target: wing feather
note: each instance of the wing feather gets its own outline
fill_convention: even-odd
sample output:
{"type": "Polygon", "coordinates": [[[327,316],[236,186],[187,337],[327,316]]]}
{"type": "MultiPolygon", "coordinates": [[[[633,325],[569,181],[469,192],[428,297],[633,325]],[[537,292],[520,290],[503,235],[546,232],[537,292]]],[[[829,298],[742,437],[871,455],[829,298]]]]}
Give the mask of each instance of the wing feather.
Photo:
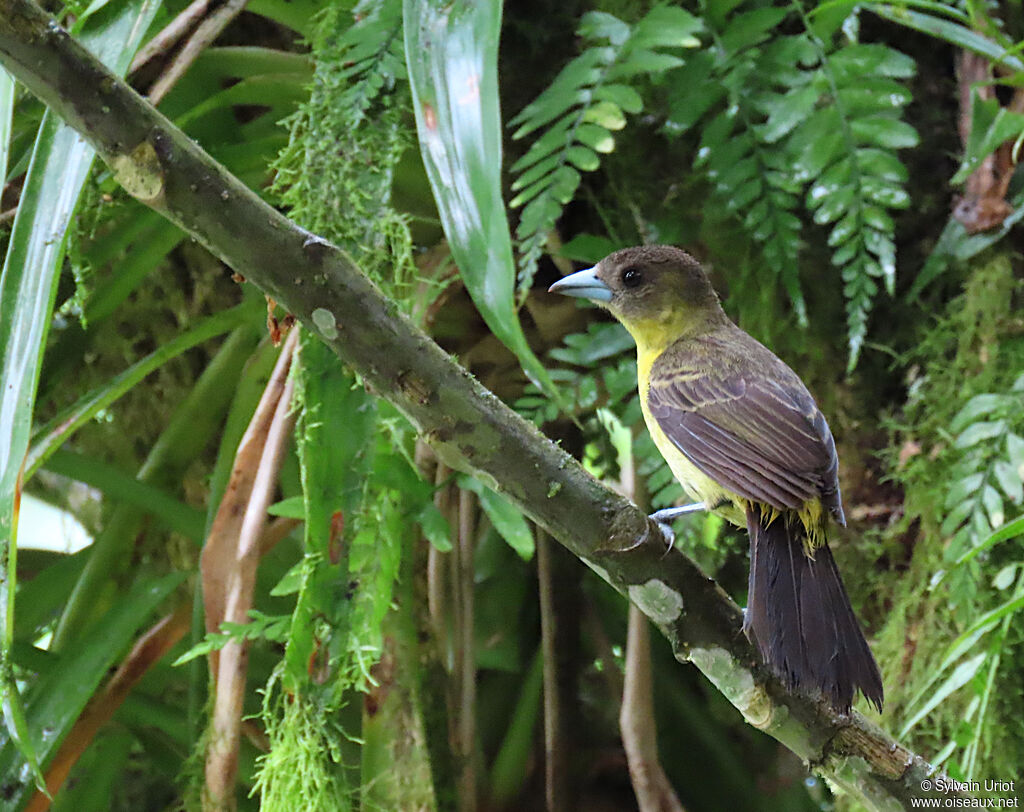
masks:
{"type": "Polygon", "coordinates": [[[781,360],[737,329],[746,341],[738,346],[726,336],[707,336],[678,343],[661,355],[652,368],[648,399],[649,411],[669,440],[703,473],[743,498],[782,510],[798,510],[817,497],[840,523],[844,523],[837,476],[838,466],[834,442],[824,417],[797,376],[781,360]]]}

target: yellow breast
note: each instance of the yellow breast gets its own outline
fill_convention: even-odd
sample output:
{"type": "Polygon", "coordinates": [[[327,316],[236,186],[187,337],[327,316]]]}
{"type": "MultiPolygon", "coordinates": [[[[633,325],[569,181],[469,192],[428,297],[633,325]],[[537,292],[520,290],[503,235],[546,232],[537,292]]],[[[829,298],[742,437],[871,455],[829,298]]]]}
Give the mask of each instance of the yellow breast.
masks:
{"type": "Polygon", "coordinates": [[[689,495],[696,500],[715,507],[714,512],[731,522],[741,526],[745,525],[745,507],[742,500],[736,499],[716,482],[698,469],[669,439],[651,414],[648,407],[648,393],[650,385],[650,372],[654,362],[664,349],[643,346],[638,343],[637,359],[639,392],[643,416],[653,441],[674,475],[689,495]]]}

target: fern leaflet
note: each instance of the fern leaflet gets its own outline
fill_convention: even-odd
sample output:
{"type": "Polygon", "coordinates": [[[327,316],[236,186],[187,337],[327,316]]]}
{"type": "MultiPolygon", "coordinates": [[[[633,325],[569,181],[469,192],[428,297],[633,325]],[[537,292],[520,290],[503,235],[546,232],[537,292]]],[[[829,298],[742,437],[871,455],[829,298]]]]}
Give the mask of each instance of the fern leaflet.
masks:
{"type": "Polygon", "coordinates": [[[530,287],[549,234],[565,206],[572,200],[581,182],[581,172],[592,172],[600,166],[600,154],[615,150],[614,132],[625,127],[626,115],[639,113],[643,107],[642,99],[633,86],[638,77],[658,74],[682,64],[681,58],[667,51],[700,45],[694,35],[700,28],[700,21],[682,9],[659,5],[632,26],[605,12],[590,12],[583,16],[578,34],[591,45],[564,67],[549,87],[509,122],[517,128],[512,138],[519,139],[543,129],[524,156],[513,165],[512,171],[518,175],[511,188],[517,193],[510,206],[523,208],[516,234],[519,251],[519,290],[521,302],[530,287]]]}

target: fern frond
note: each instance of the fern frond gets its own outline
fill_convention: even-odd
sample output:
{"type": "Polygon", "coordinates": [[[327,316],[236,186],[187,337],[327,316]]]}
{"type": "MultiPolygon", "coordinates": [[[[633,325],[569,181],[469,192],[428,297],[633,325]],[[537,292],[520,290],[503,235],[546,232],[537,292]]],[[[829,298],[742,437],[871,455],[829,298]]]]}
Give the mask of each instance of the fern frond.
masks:
{"type": "Polygon", "coordinates": [[[895,287],[895,261],[894,222],[887,209],[907,208],[910,199],[903,186],[907,179],[906,169],[896,156],[896,150],[917,145],[917,132],[900,118],[904,106],[910,101],[910,93],[897,81],[914,75],[914,61],[888,46],[877,44],[852,44],[828,54],[820,41],[810,36],[820,55],[819,75],[827,85],[830,106],[821,108],[794,133],[791,143],[798,166],[816,178],[807,193],[806,204],[818,225],[832,225],[827,244],[834,249],[832,264],[841,270],[847,306],[849,369],[855,367],[867,332],[867,318],[881,279],[890,295],[895,287]]]}
{"type": "Polygon", "coordinates": [[[790,12],[781,6],[736,11],[729,1],[708,15],[716,47],[690,60],[680,72],[682,92],[673,105],[668,129],[683,131],[702,124],[701,146],[695,165],[704,169],[712,184],[717,208],[737,218],[753,240],[762,246],[764,265],[784,287],[801,322],[807,321],[798,274],[802,226],[797,210],[807,208],[816,224],[831,226],[827,244],[833,249],[832,264],[840,270],[847,307],[850,367],[855,365],[866,334],[868,315],[881,280],[890,293],[894,290],[895,264],[894,222],[888,211],[908,206],[909,198],[903,187],[907,174],[895,151],[918,143],[915,130],[899,118],[911,95],[900,81],[914,74],[913,61],[884,45],[851,44],[833,50],[818,38],[799,5],[793,5],[806,28],[802,34],[780,35],[774,32],[790,12]]]}
{"type": "Polygon", "coordinates": [[[512,137],[518,140],[543,129],[524,156],[511,167],[517,176],[511,188],[517,193],[510,206],[523,207],[516,233],[519,252],[519,288],[521,301],[529,289],[550,232],[565,206],[573,199],[581,181],[581,172],[592,172],[600,166],[600,155],[615,150],[614,132],[624,128],[627,115],[640,113],[644,103],[632,84],[640,77],[658,74],[683,63],[672,51],[700,45],[694,35],[702,26],[697,19],[682,9],[658,6],[632,26],[605,12],[590,12],[583,16],[578,33],[590,46],[563,68],[551,85],[509,122],[517,128],[512,137]]]}
{"type": "Polygon", "coordinates": [[[807,65],[814,62],[814,51],[805,36],[778,36],[765,43],[773,28],[785,19],[786,9],[768,8],[738,13],[712,32],[717,48],[687,62],[678,85],[685,94],[676,100],[669,122],[669,130],[683,131],[692,127],[709,111],[717,110],[704,123],[696,167],[704,169],[712,186],[716,208],[738,219],[752,239],[761,246],[765,267],[783,284],[801,326],[807,323],[806,309],[798,275],[802,224],[796,212],[800,207],[804,181],[794,176],[785,147],[786,137],[813,111],[821,94],[807,65]]]}
{"type": "Polygon", "coordinates": [[[1019,416],[1024,412],[1024,376],[1019,376],[1009,392],[979,394],[970,399],[951,422],[950,429],[955,436],[952,450],[960,456],[951,472],[950,482],[944,505],[948,512],[942,526],[942,535],[951,539],[946,556],[954,561],[1002,526],[1007,514],[1007,503],[1013,505],[1012,512],[1018,512],[1024,499],[1024,438],[1019,434],[1024,428],[1019,416]]]}

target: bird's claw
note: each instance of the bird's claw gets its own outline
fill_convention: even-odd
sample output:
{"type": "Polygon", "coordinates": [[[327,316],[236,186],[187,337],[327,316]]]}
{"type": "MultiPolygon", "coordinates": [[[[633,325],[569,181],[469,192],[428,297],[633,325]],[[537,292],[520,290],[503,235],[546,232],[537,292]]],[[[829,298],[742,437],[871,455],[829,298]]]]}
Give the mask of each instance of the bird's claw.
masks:
{"type": "Polygon", "coordinates": [[[676,538],[675,533],[671,526],[667,523],[654,519],[653,513],[649,518],[653,519],[661,534],[666,545],[666,555],[673,549],[676,538]]]}
{"type": "Polygon", "coordinates": [[[676,537],[674,532],[669,523],[686,514],[706,510],[706,505],[702,502],[687,505],[663,509],[650,514],[648,518],[657,525],[666,543],[666,554],[673,549],[676,537]]]}

